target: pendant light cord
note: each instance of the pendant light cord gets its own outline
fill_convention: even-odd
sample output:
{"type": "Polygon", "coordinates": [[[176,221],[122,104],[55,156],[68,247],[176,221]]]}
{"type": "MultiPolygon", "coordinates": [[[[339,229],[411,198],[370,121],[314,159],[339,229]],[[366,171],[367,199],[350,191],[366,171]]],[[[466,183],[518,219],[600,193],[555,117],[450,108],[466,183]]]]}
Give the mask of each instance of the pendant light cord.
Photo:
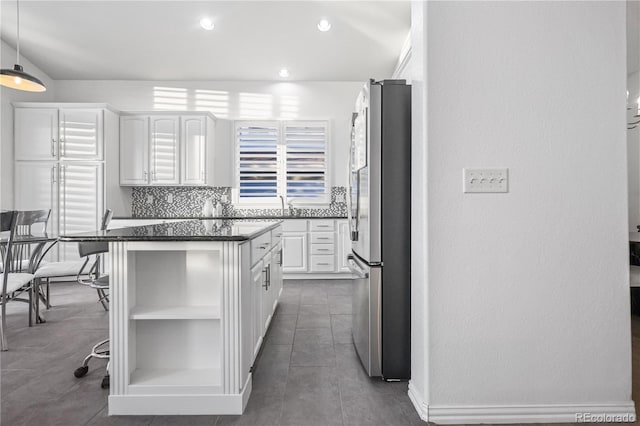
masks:
{"type": "Polygon", "coordinates": [[[16,64],[20,64],[20,23],[19,4],[19,0],[16,0],[16,5],[17,9],[16,13],[17,19],[17,55],[16,64]]]}

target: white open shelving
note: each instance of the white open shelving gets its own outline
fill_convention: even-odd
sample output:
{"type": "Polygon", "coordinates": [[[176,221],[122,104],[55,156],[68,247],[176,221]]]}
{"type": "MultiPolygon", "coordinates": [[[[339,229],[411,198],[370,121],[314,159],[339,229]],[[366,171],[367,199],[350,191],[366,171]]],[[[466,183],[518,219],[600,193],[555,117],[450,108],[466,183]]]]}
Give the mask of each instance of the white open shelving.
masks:
{"type": "Polygon", "coordinates": [[[219,320],[221,317],[220,305],[191,306],[185,305],[178,306],[137,306],[131,309],[129,317],[134,320],[155,320],[170,319],[179,320],[204,319],[219,320]]]}
{"type": "Polygon", "coordinates": [[[132,394],[164,394],[168,393],[191,394],[214,394],[221,393],[221,369],[157,369],[140,368],[133,371],[130,376],[129,392],[132,394]]]}

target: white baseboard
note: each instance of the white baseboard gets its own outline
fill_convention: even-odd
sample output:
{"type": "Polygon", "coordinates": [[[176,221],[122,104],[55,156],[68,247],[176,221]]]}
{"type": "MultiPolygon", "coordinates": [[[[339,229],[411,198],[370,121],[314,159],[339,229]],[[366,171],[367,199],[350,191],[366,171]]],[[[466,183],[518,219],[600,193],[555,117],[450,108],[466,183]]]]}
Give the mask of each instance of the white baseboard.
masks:
{"type": "Polygon", "coordinates": [[[464,423],[469,424],[492,423],[569,423],[636,422],[635,407],[633,401],[629,402],[590,404],[561,404],[490,406],[439,406],[429,405],[428,410],[428,421],[440,424],[459,424],[464,423]]]}
{"type": "Polygon", "coordinates": [[[428,405],[424,401],[422,394],[416,389],[411,380],[410,379],[408,386],[408,395],[413,405],[420,417],[423,421],[428,422],[428,405]]]}
{"type": "Polygon", "coordinates": [[[409,382],[409,397],[422,420],[439,424],[473,424],[494,423],[498,424],[525,423],[572,423],[635,422],[636,416],[634,401],[628,401],[616,403],[584,404],[561,404],[493,406],[489,405],[471,405],[449,406],[427,405],[419,391],[409,382]]]}

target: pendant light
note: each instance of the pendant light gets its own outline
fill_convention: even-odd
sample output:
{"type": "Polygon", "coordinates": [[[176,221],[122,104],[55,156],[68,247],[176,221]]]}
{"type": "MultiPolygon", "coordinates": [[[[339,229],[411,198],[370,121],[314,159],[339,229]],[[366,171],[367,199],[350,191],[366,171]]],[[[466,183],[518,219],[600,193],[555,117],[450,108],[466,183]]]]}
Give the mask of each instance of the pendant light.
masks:
{"type": "Polygon", "coordinates": [[[20,60],[20,45],[19,22],[19,0],[16,0],[17,14],[17,59],[13,69],[0,69],[0,85],[23,91],[36,92],[41,92],[46,91],[45,85],[37,78],[23,71],[23,67],[19,64],[20,60]]]}

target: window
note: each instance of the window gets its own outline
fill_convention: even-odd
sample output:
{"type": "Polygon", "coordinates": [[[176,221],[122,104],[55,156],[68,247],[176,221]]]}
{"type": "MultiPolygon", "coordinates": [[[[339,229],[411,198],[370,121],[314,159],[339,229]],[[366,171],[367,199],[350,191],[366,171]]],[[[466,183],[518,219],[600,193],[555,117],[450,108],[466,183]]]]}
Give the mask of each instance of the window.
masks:
{"type": "Polygon", "coordinates": [[[287,202],[298,200],[299,204],[312,203],[328,203],[329,197],[328,172],[328,121],[239,121],[235,123],[236,147],[236,175],[238,191],[237,202],[242,203],[264,204],[279,203],[278,196],[283,195],[287,202]]]}

